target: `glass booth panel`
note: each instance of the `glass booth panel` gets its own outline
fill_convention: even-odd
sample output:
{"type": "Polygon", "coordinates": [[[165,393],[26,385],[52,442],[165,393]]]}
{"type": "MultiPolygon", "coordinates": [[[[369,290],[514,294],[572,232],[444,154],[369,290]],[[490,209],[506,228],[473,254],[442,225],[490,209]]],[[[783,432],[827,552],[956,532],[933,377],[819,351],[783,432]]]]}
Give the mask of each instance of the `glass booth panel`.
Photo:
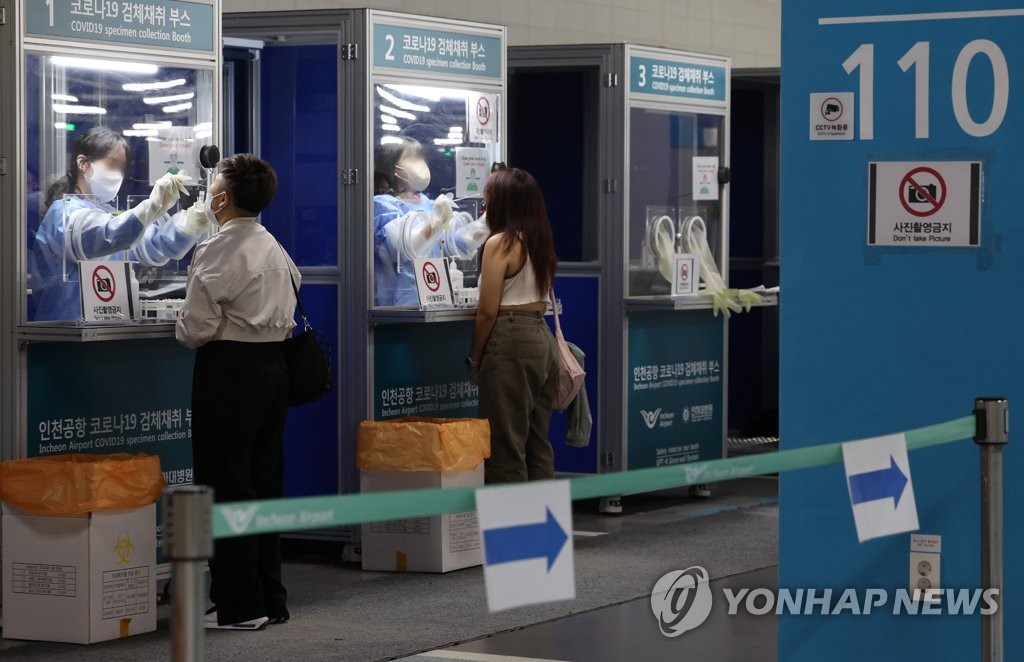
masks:
{"type": "Polygon", "coordinates": [[[722,234],[721,188],[718,182],[718,167],[721,163],[723,132],[722,116],[631,107],[629,136],[628,296],[667,296],[671,294],[674,255],[680,253],[700,253],[705,245],[717,264],[721,262],[722,234]]]}
{"type": "MultiPolygon", "coordinates": [[[[132,265],[131,309],[138,320],[156,316],[173,319],[175,301],[184,297],[187,267],[193,246],[207,236],[206,224],[186,221],[188,207],[205,197],[207,175],[198,164],[200,147],[213,141],[213,73],[209,70],[152,64],[148,62],[31,54],[26,57],[27,177],[27,321],[82,321],[80,262],[87,260],[124,261],[132,265]],[[184,194],[155,184],[164,174],[184,172],[191,177],[184,194]]],[[[130,320],[133,316],[123,310],[109,319],[130,320]]]]}
{"type": "Polygon", "coordinates": [[[373,126],[374,141],[373,218],[374,306],[379,307],[418,307],[419,303],[413,269],[414,258],[447,256],[462,274],[462,287],[453,282],[456,290],[476,288],[477,253],[488,233],[483,214],[482,193],[492,165],[500,156],[498,121],[499,95],[471,90],[397,84],[377,84],[374,91],[373,126]]]}

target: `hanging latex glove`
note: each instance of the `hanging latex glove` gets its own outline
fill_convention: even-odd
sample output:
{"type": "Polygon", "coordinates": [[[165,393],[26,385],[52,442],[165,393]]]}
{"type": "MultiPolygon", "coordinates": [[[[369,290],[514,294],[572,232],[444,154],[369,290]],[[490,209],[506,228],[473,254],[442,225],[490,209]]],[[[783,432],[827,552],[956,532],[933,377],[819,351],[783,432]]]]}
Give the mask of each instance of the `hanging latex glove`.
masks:
{"type": "Polygon", "coordinates": [[[182,213],[175,215],[175,221],[182,232],[192,237],[197,237],[211,231],[213,228],[209,220],[206,210],[204,202],[197,201],[190,207],[182,213]]]}
{"type": "Polygon", "coordinates": [[[743,308],[733,297],[728,289],[718,289],[710,292],[713,300],[713,315],[717,317],[719,313],[723,313],[724,317],[728,319],[732,312],[741,313],[743,308]]]}
{"type": "Polygon", "coordinates": [[[664,226],[660,226],[657,234],[655,238],[655,246],[658,268],[661,275],[670,283],[673,281],[674,272],[675,254],[673,232],[664,226]]]}
{"type": "Polygon", "coordinates": [[[180,196],[187,193],[186,185],[193,181],[183,170],[176,174],[167,173],[158,179],[148,198],[131,210],[144,225],[148,225],[165,214],[178,200],[180,196]]]}
{"type": "Polygon", "coordinates": [[[756,292],[745,289],[736,290],[736,299],[744,308],[745,312],[749,312],[751,307],[763,303],[763,296],[756,292]]]}

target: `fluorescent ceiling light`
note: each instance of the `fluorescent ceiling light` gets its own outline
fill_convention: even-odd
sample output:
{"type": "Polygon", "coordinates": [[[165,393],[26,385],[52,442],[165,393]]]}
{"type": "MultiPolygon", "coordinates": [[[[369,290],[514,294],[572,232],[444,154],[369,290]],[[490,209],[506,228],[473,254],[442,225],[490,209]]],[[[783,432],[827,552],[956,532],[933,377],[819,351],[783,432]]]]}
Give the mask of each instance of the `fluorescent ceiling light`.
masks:
{"type": "Polygon", "coordinates": [[[158,136],[159,132],[157,129],[127,129],[122,132],[123,136],[134,137],[153,137],[158,136]]]}
{"type": "Polygon", "coordinates": [[[383,123],[394,124],[398,123],[396,118],[390,115],[382,114],[381,116],[381,120],[383,123]]]}
{"type": "Polygon", "coordinates": [[[381,145],[392,144],[400,144],[404,142],[401,138],[394,136],[385,136],[381,138],[380,143],[381,145]]]}
{"type": "Polygon", "coordinates": [[[205,131],[212,131],[212,122],[202,122],[195,125],[193,131],[197,133],[205,131]]]}
{"type": "Polygon", "coordinates": [[[377,85],[376,90],[378,94],[389,102],[398,107],[407,110],[423,112],[430,112],[430,107],[404,100],[398,97],[377,85]]]}
{"type": "Polygon", "coordinates": [[[385,131],[390,131],[397,132],[402,129],[396,124],[382,124],[381,129],[385,131]]]}
{"type": "Polygon", "coordinates": [[[62,101],[76,103],[80,100],[76,97],[71,95],[59,94],[51,94],[51,101],[62,101]]]}
{"type": "Polygon", "coordinates": [[[159,72],[159,67],[152,64],[111,60],[102,60],[83,58],[59,56],[51,56],[50,60],[54,64],[70,68],[106,71],[153,74],[159,72]]]}
{"type": "Polygon", "coordinates": [[[162,90],[185,85],[186,79],[174,79],[174,80],[145,83],[127,83],[122,85],[123,91],[131,91],[140,92],[162,90]]]}
{"type": "Polygon", "coordinates": [[[143,103],[150,105],[157,105],[179,101],[183,101],[193,99],[195,95],[194,91],[180,94],[160,97],[149,97],[143,98],[143,103]]]}
{"type": "Polygon", "coordinates": [[[193,104],[189,102],[184,103],[170,106],[163,107],[163,112],[168,113],[175,113],[190,109],[191,109],[193,104]]]}
{"type": "Polygon", "coordinates": [[[465,100],[472,92],[464,90],[445,88],[399,84],[388,84],[386,87],[407,96],[414,96],[432,101],[439,101],[444,98],[465,100]]]}
{"type": "Polygon", "coordinates": [[[107,110],[104,108],[96,106],[81,106],[66,104],[52,104],[52,110],[57,113],[74,114],[106,114],[107,110]]]}
{"type": "Polygon", "coordinates": [[[54,129],[66,130],[67,128],[67,123],[65,122],[58,122],[54,123],[54,129]]]}
{"type": "Polygon", "coordinates": [[[194,135],[196,139],[201,139],[208,138],[212,136],[212,131],[208,130],[204,131],[195,131],[194,135]]]}
{"type": "Polygon", "coordinates": [[[132,128],[136,130],[161,129],[172,127],[172,122],[168,121],[156,121],[158,122],[140,123],[135,123],[132,128]]]}
{"type": "Polygon", "coordinates": [[[438,138],[433,141],[435,145],[458,145],[463,143],[463,139],[461,138],[438,138]]]}
{"type": "Polygon", "coordinates": [[[382,113],[387,113],[395,117],[411,120],[416,120],[416,116],[409,112],[389,107],[382,104],[379,108],[382,113]]]}
{"type": "Polygon", "coordinates": [[[463,133],[463,127],[461,126],[452,126],[454,127],[450,127],[449,132],[452,133],[463,133]]]}

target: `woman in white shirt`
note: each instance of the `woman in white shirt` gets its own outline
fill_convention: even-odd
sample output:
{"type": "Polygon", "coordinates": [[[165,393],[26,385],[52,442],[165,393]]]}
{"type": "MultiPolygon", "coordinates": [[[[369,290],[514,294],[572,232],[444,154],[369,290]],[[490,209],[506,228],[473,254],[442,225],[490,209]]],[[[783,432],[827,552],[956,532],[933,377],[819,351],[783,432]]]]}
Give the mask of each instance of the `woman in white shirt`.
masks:
{"type": "Polygon", "coordinates": [[[485,481],[492,484],[554,478],[554,457],[548,434],[558,375],[555,341],[543,318],[557,266],[552,232],[541,190],[532,176],[523,169],[497,169],[485,185],[486,220],[492,233],[480,254],[479,301],[471,348],[466,360],[472,376],[479,386],[479,416],[489,419],[491,430],[491,455],[485,465],[485,481]]]}
{"type": "MultiPolygon", "coordinates": [[[[271,202],[277,187],[276,175],[268,163],[248,153],[222,159],[207,198],[207,215],[221,230],[195,249],[182,315],[175,328],[180,343],[197,350],[192,391],[192,441],[196,483],[214,487],[216,502],[281,498],[283,494],[283,436],[287,409],[288,375],[280,343],[292,334],[296,301],[292,281],[300,282],[299,272],[281,245],[255,218],[271,202]]],[[[210,564],[212,609],[207,613],[207,628],[254,630],[289,619],[285,589],[281,582],[281,560],[278,534],[216,539],[214,557],[210,564]]]]}

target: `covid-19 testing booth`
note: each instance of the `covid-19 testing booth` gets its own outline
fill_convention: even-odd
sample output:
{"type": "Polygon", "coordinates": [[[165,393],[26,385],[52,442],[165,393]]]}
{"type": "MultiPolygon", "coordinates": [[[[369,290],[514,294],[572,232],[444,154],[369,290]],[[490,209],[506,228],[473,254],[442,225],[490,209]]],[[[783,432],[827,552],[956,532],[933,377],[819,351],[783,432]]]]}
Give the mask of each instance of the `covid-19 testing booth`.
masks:
{"type": "MultiPolygon", "coordinates": [[[[357,491],[355,437],[359,422],[412,416],[475,417],[478,396],[462,361],[468,349],[474,312],[471,305],[438,309],[421,306],[413,263],[420,258],[440,259],[453,277],[459,271],[468,292],[475,283],[477,249],[486,236],[481,230],[482,192],[492,164],[504,160],[505,104],[505,29],[496,26],[368,10],[231,13],[224,16],[226,80],[225,152],[254,151],[270,162],[279,174],[279,194],[261,218],[291,254],[303,273],[303,298],[311,321],[335,342],[338,389],[325,400],[297,410],[289,417],[287,471],[290,496],[357,491]]],[[[334,530],[325,536],[348,538],[351,532],[334,530]]]]}
{"type": "MultiPolygon", "coordinates": [[[[566,310],[566,335],[587,351],[588,386],[594,406],[597,443],[581,449],[555,445],[558,470],[581,473],[661,466],[723,457],[726,436],[727,320],[715,311],[714,297],[687,286],[688,269],[703,269],[699,279],[710,280],[706,267],[715,266],[727,281],[729,260],[729,172],[730,63],[729,58],[623,44],[575,46],[517,46],[509,49],[509,160],[535,173],[544,191],[561,261],[557,288],[566,310]],[[684,259],[704,251],[706,259],[684,259]]],[[[776,294],[764,293],[759,304],[775,304],[776,294]]]]}
{"type": "Polygon", "coordinates": [[[160,456],[165,479],[171,484],[192,482],[190,407],[192,355],[173,340],[174,299],[182,298],[192,247],[205,237],[183,222],[183,210],[204,197],[209,171],[201,166],[202,147],[220,141],[221,103],[220,7],[218,1],[151,0],[127,3],[71,1],[5,3],[0,51],[0,226],[0,320],[2,457],[6,459],[63,453],[143,452],[160,456]],[[163,175],[185,172],[193,179],[169,195],[156,196],[154,186],[163,175]]]}

